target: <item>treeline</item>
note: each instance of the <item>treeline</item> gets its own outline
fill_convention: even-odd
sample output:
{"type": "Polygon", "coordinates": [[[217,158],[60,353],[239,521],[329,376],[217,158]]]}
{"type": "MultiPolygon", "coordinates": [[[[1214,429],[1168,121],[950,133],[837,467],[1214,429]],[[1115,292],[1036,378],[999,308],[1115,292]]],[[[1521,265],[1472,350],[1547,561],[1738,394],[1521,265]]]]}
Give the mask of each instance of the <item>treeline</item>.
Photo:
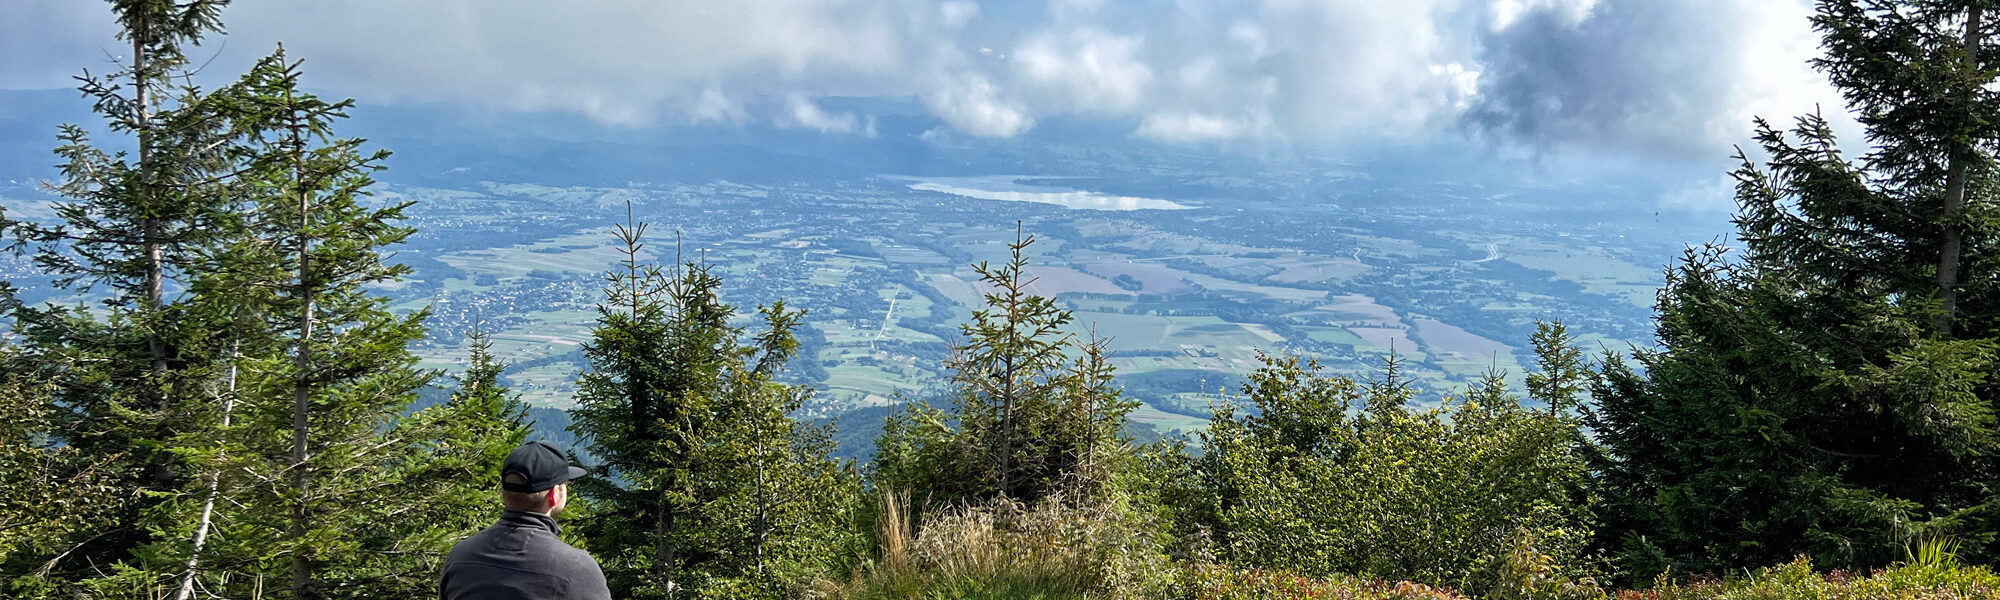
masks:
{"type": "Polygon", "coordinates": [[[10,247],[29,252],[59,288],[98,300],[78,306],[26,305],[0,289],[12,335],[0,352],[0,404],[9,418],[0,445],[0,567],[8,597],[414,597],[429,594],[448,539],[488,520],[497,461],[526,434],[521,407],[492,385],[500,368],[475,344],[470,369],[448,401],[409,414],[405,410],[436,374],[418,370],[407,346],[422,338],[425,313],[397,315],[368,286],[399,280],[409,268],[385,262],[382,249],[412,234],[401,222],[406,204],[369,202],[370,178],[387,154],[333,132],[351,103],[326,101],[302,90],[299,63],[279,48],[229,84],[209,90],[190,85],[186,51],[220,29],[220,1],[171,2],[112,3],[129,54],[118,72],[81,78],[81,89],[116,138],[106,150],[80,126],[63,126],[56,151],[62,177],[48,186],[61,197],[52,222],[0,221],[10,247]]]}
{"type": "Polygon", "coordinates": [[[132,58],[117,73],[83,79],[82,89],[129,152],[104,151],[77,126],[64,126],[56,153],[63,164],[54,221],[0,220],[9,248],[25,253],[64,290],[96,299],[81,306],[29,305],[0,287],[11,336],[0,348],[0,469],[0,596],[15,598],[434,598],[440,563],[452,543],[495,520],[498,462],[529,435],[536,414],[584,442],[576,455],[597,466],[598,476],[582,482],[572,531],[597,554],[624,596],[775,594],[776,585],[831,571],[830,557],[854,556],[848,504],[823,500],[858,496],[859,479],[830,458],[830,433],[790,421],[806,392],[770,379],[796,351],[799,313],[775,304],[764,313],[769,329],[743,347],[706,269],[638,265],[641,225],[624,231],[628,260],[612,279],[573,413],[525,408],[506,388],[483,331],[470,331],[468,368],[455,382],[418,368],[409,347],[423,337],[427,312],[397,315],[374,285],[399,281],[410,269],[386,261],[382,249],[407,239],[402,204],[368,200],[384,152],[335,133],[350,103],[326,101],[302,90],[300,66],[280,48],[234,82],[213,90],[189,86],[185,51],[220,30],[220,0],[176,3],[125,1],[112,3],[132,58]]]}
{"type": "MultiPolygon", "coordinates": [[[[1857,107],[1875,150],[1857,161],[1842,156],[1825,120],[1809,115],[1788,132],[1759,122],[1763,163],[1739,154],[1740,253],[1691,248],[1659,291],[1657,347],[1587,356],[1557,322],[1538,326],[1525,391],[1508,390],[1502,373],[1422,407],[1393,359],[1369,382],[1331,375],[1300,356],[1268,356],[1196,436],[1140,444],[1127,435],[1131,411],[1104,342],[1073,336],[1068,309],[1025,290],[1032,236],[1019,235],[1005,263],[973,265],[989,293],[960,329],[945,396],[889,410],[866,465],[834,457],[836,431],[790,418],[812,392],[779,376],[800,351],[803,314],[780,303],[758,308],[754,329],[734,328],[722,281],[704,262],[643,263],[644,223],[617,229],[625,259],[608,274],[574,409],[558,415],[593,468],[564,517],[566,538],[598,557],[618,598],[1265,597],[1290,591],[1395,597],[1600,598],[1611,589],[1779,566],[1787,590],[1876,585],[1948,598],[1991,594],[1997,577],[1961,563],[1990,563],[2000,551],[1995,364],[2000,354],[2000,224],[1992,159],[2000,136],[1999,48],[1991,48],[1982,3],[1928,3],[1916,8],[1827,0],[1814,18],[1828,45],[1823,67],[1857,107]],[[1811,570],[1863,570],[1903,564],[1877,580],[1811,570]]],[[[469,367],[442,401],[416,402],[439,375],[414,368],[425,312],[396,316],[369,286],[407,274],[378,250],[408,236],[400,205],[366,201],[382,153],[333,134],[346,106],[300,91],[298,64],[280,49],[232,84],[211,91],[185,86],[185,50],[219,29],[220,0],[113,3],[133,58],[124,70],[81,86],[132,152],[102,151],[77,127],[62,130],[56,222],[4,221],[7,240],[68,289],[101,299],[85,306],[26,305],[4,290],[13,335],[0,350],[0,591],[17,598],[430,598],[444,550],[497,516],[497,462],[529,433],[528,412],[508,391],[482,333],[470,336],[469,367]]],[[[1736,584],[1667,584],[1667,598],[1736,584]]]]}

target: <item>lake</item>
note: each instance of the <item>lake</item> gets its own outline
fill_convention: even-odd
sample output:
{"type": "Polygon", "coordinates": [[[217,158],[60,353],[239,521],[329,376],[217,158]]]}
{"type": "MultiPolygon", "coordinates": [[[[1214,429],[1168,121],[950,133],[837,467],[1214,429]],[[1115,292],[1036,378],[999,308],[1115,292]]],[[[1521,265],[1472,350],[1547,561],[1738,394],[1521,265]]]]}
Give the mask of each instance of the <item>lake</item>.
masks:
{"type": "Polygon", "coordinates": [[[1184,210],[1196,207],[1156,198],[1110,195],[1097,192],[1052,186],[1019,184],[1015,181],[1023,176],[1000,175],[967,177],[912,177],[890,176],[891,179],[909,181],[908,187],[915,190],[930,191],[978,199],[1049,204],[1080,210],[1119,211],[1146,210],[1184,210]]]}

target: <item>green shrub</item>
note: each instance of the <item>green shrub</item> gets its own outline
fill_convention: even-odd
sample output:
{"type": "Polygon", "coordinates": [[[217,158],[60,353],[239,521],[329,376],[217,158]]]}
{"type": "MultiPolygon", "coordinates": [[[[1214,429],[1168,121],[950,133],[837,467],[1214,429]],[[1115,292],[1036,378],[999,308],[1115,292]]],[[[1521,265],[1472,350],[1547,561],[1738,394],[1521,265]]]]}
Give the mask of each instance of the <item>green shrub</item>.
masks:
{"type": "Polygon", "coordinates": [[[1954,564],[1925,564],[1916,562],[1879,571],[1864,577],[1845,571],[1817,572],[1808,558],[1802,557],[1789,564],[1760,570],[1749,578],[1737,580],[1707,580],[1677,584],[1664,582],[1649,590],[1619,592],[1616,600],[1978,600],[2000,598],[2000,576],[1985,567],[1970,567],[1954,564]]]}
{"type": "Polygon", "coordinates": [[[1173,600],[1283,600],[1328,599],[1351,600],[1468,600],[1467,596],[1455,591],[1411,582],[1393,582],[1376,579],[1353,577],[1314,578],[1286,569],[1267,570],[1234,568],[1213,563],[1180,563],[1178,578],[1173,587],[1151,597],[1173,600]]]}
{"type": "Polygon", "coordinates": [[[1569,399],[1581,371],[1548,362],[1568,345],[1558,325],[1537,336],[1538,350],[1544,350],[1544,369],[1529,381],[1548,408],[1531,408],[1506,393],[1497,376],[1433,409],[1410,408],[1410,391],[1397,382],[1393,366],[1384,381],[1369,386],[1319,372],[1318,365],[1295,358],[1268,358],[1243,389],[1254,407],[1241,413],[1226,407],[1218,411],[1204,437],[1204,456],[1182,461],[1164,453],[1142,455],[1144,489],[1164,505],[1162,534],[1187,545],[1211,536],[1222,561],[1248,567],[1292,569],[1311,577],[1347,573],[1457,587],[1483,595],[1509,584],[1508,553],[1520,544],[1530,545],[1548,566],[1585,564],[1584,548],[1592,528],[1584,442],[1569,399]]]}

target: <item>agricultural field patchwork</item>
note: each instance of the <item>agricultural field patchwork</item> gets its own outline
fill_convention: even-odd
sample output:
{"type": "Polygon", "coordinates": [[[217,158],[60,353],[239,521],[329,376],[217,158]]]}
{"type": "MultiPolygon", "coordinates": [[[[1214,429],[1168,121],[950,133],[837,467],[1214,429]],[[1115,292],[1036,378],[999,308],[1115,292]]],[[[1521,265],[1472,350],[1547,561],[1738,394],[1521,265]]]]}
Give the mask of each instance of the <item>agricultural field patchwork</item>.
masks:
{"type": "Polygon", "coordinates": [[[401,254],[417,268],[409,283],[388,288],[399,310],[431,309],[433,336],[418,347],[425,367],[449,372],[463,367],[463,335],[477,324],[492,335],[512,386],[532,403],[565,407],[572,398],[608,271],[624,258],[613,235],[628,213],[649,224],[641,261],[696,263],[719,275],[746,336],[757,332],[756,308],[777,301],[807,312],[802,350],[785,376],[817,390],[807,409],[817,414],[922,399],[941,400],[949,389],[946,362],[965,322],[990,290],[969,265],[1004,263],[1019,229],[1037,240],[1027,250],[1031,293],[1052,296],[1075,313],[1067,335],[1106,340],[1124,392],[1146,404],[1133,418],[1163,431],[1199,428],[1212,402],[1225,402],[1262,355],[1299,354],[1357,379],[1377,376],[1384,356],[1398,355],[1412,381],[1434,391],[1458,389],[1494,370],[1516,380],[1524,374],[1526,336],[1536,319],[1565,318],[1591,344],[1631,344],[1643,330],[1595,298],[1650,303],[1657,275],[1617,256],[1600,238],[1540,236],[1468,219],[1434,235],[1389,217],[1276,222],[1194,201],[1188,210],[1072,210],[1050,205],[941,195],[887,182],[826,189],[719,181],[665,186],[582,187],[486,182],[461,188],[389,186],[384,199],[411,200],[421,233],[401,254]]]}

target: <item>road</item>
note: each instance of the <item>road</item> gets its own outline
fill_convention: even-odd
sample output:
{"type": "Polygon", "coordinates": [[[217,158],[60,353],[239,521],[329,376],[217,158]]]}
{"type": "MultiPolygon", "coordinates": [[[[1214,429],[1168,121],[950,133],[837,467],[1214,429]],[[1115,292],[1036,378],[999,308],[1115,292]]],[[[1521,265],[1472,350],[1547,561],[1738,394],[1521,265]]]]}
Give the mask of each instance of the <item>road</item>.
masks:
{"type": "Polygon", "coordinates": [[[1484,258],[1467,262],[1474,263],[1482,263],[1500,259],[1502,255],[1499,251],[1499,245],[1496,243],[1488,243],[1487,250],[1488,255],[1484,258]]]}

